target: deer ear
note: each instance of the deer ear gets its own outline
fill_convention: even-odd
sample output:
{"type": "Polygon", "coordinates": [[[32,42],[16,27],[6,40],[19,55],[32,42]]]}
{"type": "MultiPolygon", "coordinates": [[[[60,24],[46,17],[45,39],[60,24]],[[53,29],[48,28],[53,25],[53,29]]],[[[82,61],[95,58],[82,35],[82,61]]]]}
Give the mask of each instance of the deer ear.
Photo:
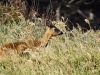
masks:
{"type": "Polygon", "coordinates": [[[51,28],[55,27],[54,26],[50,20],[46,20],[46,25],[51,28]]]}
{"type": "Polygon", "coordinates": [[[56,27],[55,26],[51,24],[52,25],[48,25],[48,27],[52,28],[56,27]]]}

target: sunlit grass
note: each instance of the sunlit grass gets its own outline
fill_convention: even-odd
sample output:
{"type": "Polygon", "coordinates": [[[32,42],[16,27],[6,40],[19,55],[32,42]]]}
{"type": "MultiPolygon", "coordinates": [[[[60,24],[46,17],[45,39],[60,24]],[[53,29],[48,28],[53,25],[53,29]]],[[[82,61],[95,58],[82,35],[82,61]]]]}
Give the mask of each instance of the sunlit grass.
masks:
{"type": "MultiPolygon", "coordinates": [[[[5,59],[1,60],[0,61],[0,75],[100,75],[100,31],[93,32],[95,31],[91,30],[90,30],[84,33],[80,32],[75,29],[74,29],[71,31],[65,31],[64,27],[65,29],[64,23],[60,22],[55,22],[56,25],[60,30],[64,31],[64,34],[60,36],[54,37],[48,42],[48,45],[45,49],[44,47],[40,48],[30,48],[26,49],[27,53],[28,51],[30,55],[28,56],[22,56],[22,57],[18,55],[13,53],[5,59]]],[[[4,45],[3,44],[20,41],[26,41],[30,39],[38,39],[42,36],[46,29],[46,27],[44,28],[38,19],[33,23],[25,20],[21,13],[16,10],[15,9],[15,8],[7,6],[0,6],[0,46],[4,45]],[[18,12],[21,15],[19,16],[18,17],[18,12]]]]}
{"type": "MultiPolygon", "coordinates": [[[[50,40],[47,47],[45,48],[27,49],[29,51],[30,55],[29,57],[21,57],[18,55],[14,55],[10,56],[5,60],[1,60],[0,63],[0,73],[6,75],[100,75],[100,42],[99,38],[100,33],[99,31],[95,32],[91,30],[84,33],[79,32],[75,29],[69,32],[68,31],[64,32],[64,34],[60,36],[54,37],[50,40]]],[[[18,23],[10,23],[4,24],[0,23],[0,45],[4,45],[2,44],[18,41],[26,41],[30,39],[37,39],[41,37],[45,31],[45,28],[42,28],[41,23],[40,26],[35,24],[31,25],[30,24],[25,22],[26,21],[21,21],[18,23]]]]}

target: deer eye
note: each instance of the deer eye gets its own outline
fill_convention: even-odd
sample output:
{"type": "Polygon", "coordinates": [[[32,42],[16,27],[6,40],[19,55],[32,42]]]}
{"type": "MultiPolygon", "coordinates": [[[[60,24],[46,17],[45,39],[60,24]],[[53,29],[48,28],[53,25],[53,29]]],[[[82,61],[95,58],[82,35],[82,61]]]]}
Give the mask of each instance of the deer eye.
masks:
{"type": "Polygon", "coordinates": [[[60,30],[55,28],[54,31],[56,32],[60,32],[58,31],[60,30]]]}

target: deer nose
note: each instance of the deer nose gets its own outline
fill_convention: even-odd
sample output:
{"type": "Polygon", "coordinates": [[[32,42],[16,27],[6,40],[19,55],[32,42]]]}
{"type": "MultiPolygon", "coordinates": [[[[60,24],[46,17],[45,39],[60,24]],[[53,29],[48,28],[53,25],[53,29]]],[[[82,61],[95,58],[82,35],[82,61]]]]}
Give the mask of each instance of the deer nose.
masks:
{"type": "Polygon", "coordinates": [[[64,32],[60,32],[59,35],[62,35],[63,33],[64,32]]]}

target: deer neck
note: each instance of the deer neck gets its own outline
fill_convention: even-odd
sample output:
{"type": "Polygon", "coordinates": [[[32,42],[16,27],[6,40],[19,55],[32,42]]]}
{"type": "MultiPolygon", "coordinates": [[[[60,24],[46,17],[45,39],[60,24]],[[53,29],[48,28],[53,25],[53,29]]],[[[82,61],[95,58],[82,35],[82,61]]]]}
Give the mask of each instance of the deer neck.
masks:
{"type": "Polygon", "coordinates": [[[29,47],[35,46],[34,47],[42,46],[46,46],[48,42],[51,37],[51,35],[48,28],[47,30],[42,37],[43,38],[41,38],[38,40],[28,40],[28,42],[27,43],[29,47]]]}
{"type": "Polygon", "coordinates": [[[38,40],[41,42],[41,46],[45,46],[47,44],[51,37],[51,34],[49,33],[49,29],[43,34],[45,35],[41,36],[43,37],[38,40]]]}

